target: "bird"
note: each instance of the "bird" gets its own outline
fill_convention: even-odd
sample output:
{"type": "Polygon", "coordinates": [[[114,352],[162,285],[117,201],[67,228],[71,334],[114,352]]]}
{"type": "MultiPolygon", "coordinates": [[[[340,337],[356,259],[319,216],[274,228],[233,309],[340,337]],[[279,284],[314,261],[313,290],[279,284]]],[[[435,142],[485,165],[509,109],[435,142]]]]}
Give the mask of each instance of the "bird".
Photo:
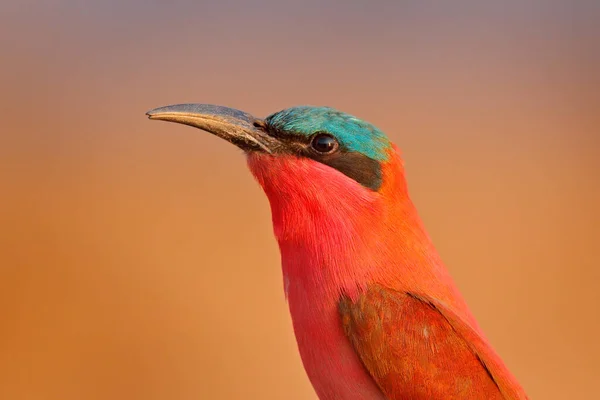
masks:
{"type": "Polygon", "coordinates": [[[270,205],[274,234],[279,246],[284,289],[299,353],[308,378],[320,400],[433,400],[438,399],[519,400],[528,398],[523,388],[487,339],[434,246],[409,195],[403,159],[399,148],[375,125],[331,107],[315,106],[295,106],[278,111],[263,119],[233,108],[208,104],[177,104],[157,108],[147,112],[148,119],[178,123],[201,129],[234,144],[245,153],[249,169],[265,193],[270,205]]]}

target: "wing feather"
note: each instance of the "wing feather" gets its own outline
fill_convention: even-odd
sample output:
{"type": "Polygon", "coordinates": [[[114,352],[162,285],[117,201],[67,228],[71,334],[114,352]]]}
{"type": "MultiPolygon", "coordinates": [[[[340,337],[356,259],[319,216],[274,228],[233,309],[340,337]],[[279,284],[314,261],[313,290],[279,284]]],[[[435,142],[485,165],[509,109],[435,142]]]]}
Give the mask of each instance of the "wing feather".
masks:
{"type": "Polygon", "coordinates": [[[485,340],[467,324],[441,305],[422,296],[373,285],[354,301],[345,296],[340,300],[339,307],[344,331],[369,373],[389,400],[412,399],[416,400],[447,399],[512,399],[527,399],[524,392],[485,340]]]}

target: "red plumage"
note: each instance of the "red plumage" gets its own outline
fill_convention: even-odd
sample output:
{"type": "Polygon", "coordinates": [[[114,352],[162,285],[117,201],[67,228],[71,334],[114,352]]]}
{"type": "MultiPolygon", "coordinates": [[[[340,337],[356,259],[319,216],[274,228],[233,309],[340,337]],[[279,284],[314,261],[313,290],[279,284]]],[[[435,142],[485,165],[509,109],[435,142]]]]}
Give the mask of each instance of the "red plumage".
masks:
{"type": "Polygon", "coordinates": [[[321,400],[428,399],[462,398],[467,399],[527,399],[524,391],[489,344],[448,273],[426,232],[408,193],[401,159],[395,146],[390,149],[389,161],[382,163],[383,184],[379,191],[370,190],[336,170],[310,159],[282,155],[276,156],[255,152],[248,155],[249,167],[267,194],[271,205],[274,229],[281,251],[285,287],[300,353],[307,373],[321,400]]]}

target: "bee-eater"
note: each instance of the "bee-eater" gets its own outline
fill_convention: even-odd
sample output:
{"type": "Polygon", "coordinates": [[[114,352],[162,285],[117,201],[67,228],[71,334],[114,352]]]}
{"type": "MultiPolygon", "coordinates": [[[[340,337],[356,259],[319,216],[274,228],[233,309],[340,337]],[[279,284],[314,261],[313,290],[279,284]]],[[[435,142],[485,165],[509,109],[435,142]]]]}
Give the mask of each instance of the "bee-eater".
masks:
{"type": "Polygon", "coordinates": [[[376,126],[355,117],[328,107],[298,106],[275,113],[264,119],[228,107],[200,104],[181,104],[158,108],[148,112],[149,118],[180,123],[205,130],[234,144],[245,151],[249,168],[267,195],[271,208],[274,231],[281,253],[284,287],[301,358],[312,385],[321,400],[527,399],[525,392],[487,340],[436,251],[408,194],[403,163],[398,148],[376,126]]]}

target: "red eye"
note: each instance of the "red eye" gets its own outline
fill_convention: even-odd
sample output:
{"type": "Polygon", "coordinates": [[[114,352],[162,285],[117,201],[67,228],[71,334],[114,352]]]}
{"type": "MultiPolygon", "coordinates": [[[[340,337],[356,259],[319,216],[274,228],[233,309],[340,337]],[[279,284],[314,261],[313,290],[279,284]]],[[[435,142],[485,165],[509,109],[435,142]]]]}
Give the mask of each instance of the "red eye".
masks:
{"type": "Polygon", "coordinates": [[[332,153],[339,147],[337,140],[332,136],[328,134],[321,133],[314,136],[311,143],[312,148],[318,152],[323,154],[332,153]]]}

